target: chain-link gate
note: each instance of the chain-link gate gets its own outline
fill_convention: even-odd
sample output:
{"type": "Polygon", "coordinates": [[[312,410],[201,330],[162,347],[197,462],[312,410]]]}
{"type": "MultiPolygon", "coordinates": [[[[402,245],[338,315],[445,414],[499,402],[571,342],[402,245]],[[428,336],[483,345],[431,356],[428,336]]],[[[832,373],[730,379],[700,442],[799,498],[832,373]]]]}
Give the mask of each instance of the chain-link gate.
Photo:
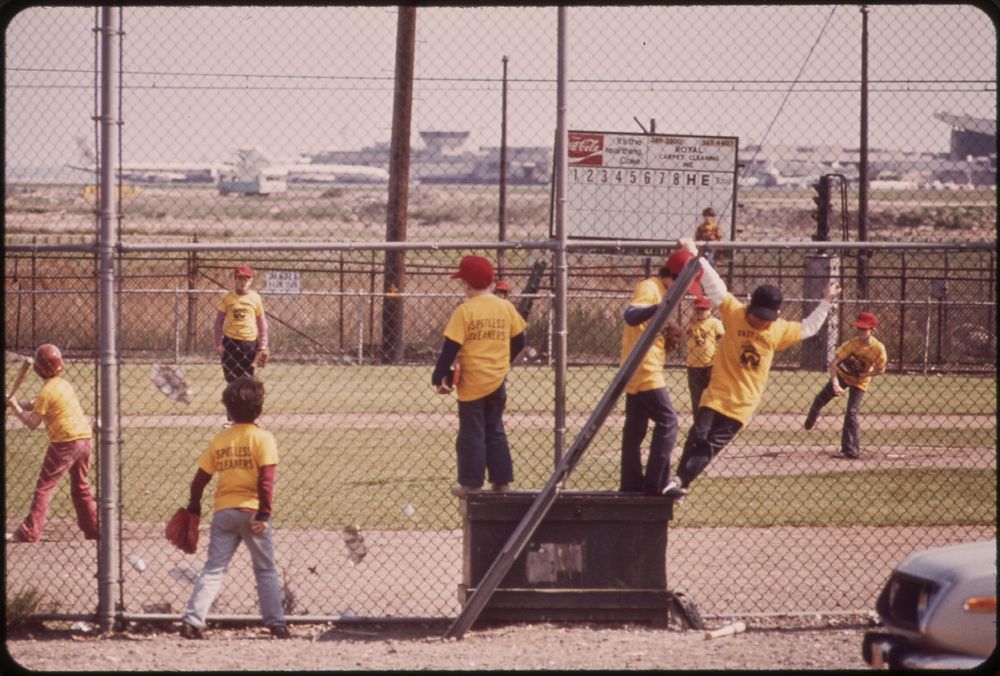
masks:
{"type": "MultiPolygon", "coordinates": [[[[122,132],[116,252],[119,444],[116,489],[120,611],[129,617],[177,618],[205,555],[185,556],[162,538],[165,521],[186,499],[198,456],[225,421],[222,371],[212,343],[212,322],[237,265],[251,265],[269,317],[272,361],[257,373],[268,389],[262,422],[277,438],[280,454],[274,516],[276,553],[290,619],[452,616],[460,609],[461,517],[448,488],[455,481],[455,401],[429,386],[444,324],[463,296],[448,276],[464,253],[487,254],[513,289],[511,299],[528,320],[527,347],[509,375],[506,419],[518,490],[538,490],[554,468],[555,305],[566,303],[566,435],[572,440],[617,368],[625,305],[635,284],[658,268],[665,250],[598,242],[569,252],[566,298],[557,297],[549,226],[553,206],[554,8],[418,9],[406,240],[433,244],[405,246],[405,284],[388,284],[386,228],[397,12],[394,8],[138,7],[120,11],[121,68],[114,74],[122,132]],[[401,354],[386,354],[386,305],[402,309],[401,354]]],[[[955,116],[995,119],[995,33],[987,18],[971,7],[869,7],[871,148],[866,213],[859,217],[857,123],[861,16],[856,6],[573,8],[570,13],[570,123],[573,128],[739,136],[738,196],[717,264],[732,292],[742,298],[762,282],[778,283],[786,295],[785,317],[799,320],[815,300],[814,266],[836,271],[845,291],[827,326],[829,344],[848,339],[858,310],[876,312],[890,364],[863,401],[861,461],[837,461],[843,401],[832,402],[811,432],[802,429],[806,410],[827,377],[805,345],[779,354],[756,417],[700,478],[670,526],[667,579],[710,615],[867,610],[893,564],[914,548],[996,536],[996,380],[995,121],[993,155],[975,150],[980,128],[955,116]],[[850,186],[844,211],[835,200],[829,241],[805,247],[817,227],[811,184],[821,174],[844,174],[850,186]],[[871,246],[854,247],[864,227],[871,246]]],[[[98,288],[93,250],[96,228],[96,10],[81,8],[29,8],[11,18],[6,35],[5,380],[11,384],[18,359],[45,341],[58,344],[85,412],[99,418],[98,288]]],[[[98,552],[78,533],[65,480],[55,494],[41,542],[6,544],[7,598],[35,591],[52,602],[36,611],[61,617],[93,617],[98,552]]],[[[5,427],[6,527],[13,531],[29,505],[45,440],[8,415],[5,427]]],[[[567,484],[573,490],[616,490],[623,408],[621,401],[567,484]]],[[[238,552],[212,616],[257,617],[248,557],[238,552]]],[[[692,422],[683,349],[667,357],[667,385],[681,418],[679,446],[692,422]]],[[[40,382],[31,374],[21,395],[36,393],[40,382]]],[[[686,302],[675,320],[684,326],[692,315],[686,302]]],[[[99,486],[97,452],[90,479],[99,486]]]]}

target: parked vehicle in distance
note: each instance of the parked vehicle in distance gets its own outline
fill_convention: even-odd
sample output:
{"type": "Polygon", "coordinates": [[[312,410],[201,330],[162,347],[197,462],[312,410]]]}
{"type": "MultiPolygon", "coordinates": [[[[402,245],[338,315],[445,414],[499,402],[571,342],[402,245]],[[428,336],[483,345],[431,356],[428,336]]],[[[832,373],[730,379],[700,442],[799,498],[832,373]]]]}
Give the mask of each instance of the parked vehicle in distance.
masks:
{"type": "Polygon", "coordinates": [[[862,656],[873,668],[937,669],[973,668],[980,665],[995,652],[997,639],[996,610],[997,578],[997,544],[995,540],[939,547],[913,553],[896,566],[876,602],[876,610],[883,624],[882,630],[866,632],[863,639],[862,656]]]}

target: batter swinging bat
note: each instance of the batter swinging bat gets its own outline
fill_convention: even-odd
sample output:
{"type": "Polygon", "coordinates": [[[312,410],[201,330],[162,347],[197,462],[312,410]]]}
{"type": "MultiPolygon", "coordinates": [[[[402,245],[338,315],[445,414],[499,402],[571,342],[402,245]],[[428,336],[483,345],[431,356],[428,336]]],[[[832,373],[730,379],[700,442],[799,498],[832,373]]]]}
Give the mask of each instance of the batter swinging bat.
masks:
{"type": "Polygon", "coordinates": [[[704,632],[704,639],[708,640],[745,632],[746,628],[745,622],[736,622],[718,629],[704,632]]]}
{"type": "Polygon", "coordinates": [[[20,386],[23,382],[26,376],[28,371],[32,366],[34,362],[33,358],[27,357],[22,363],[20,368],[16,376],[13,384],[6,396],[8,400],[15,395],[20,386]]]}

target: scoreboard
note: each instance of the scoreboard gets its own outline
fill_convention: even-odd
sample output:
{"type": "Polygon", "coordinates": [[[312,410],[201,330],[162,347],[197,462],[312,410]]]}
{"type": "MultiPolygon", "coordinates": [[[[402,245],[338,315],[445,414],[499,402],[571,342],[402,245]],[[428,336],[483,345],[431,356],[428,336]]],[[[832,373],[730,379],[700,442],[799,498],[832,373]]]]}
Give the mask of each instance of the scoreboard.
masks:
{"type": "Polygon", "coordinates": [[[566,233],[569,238],[593,239],[670,240],[693,236],[704,208],[714,207],[717,222],[724,233],[732,229],[736,192],[738,137],[627,133],[569,130],[567,149],[568,156],[566,233]]]}

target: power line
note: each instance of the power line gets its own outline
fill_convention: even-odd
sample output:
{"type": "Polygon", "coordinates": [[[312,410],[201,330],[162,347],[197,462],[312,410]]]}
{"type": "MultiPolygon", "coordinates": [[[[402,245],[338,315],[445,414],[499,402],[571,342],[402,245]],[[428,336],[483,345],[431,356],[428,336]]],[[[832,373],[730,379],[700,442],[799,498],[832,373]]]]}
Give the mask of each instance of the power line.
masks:
{"type": "MultiPolygon", "coordinates": [[[[734,85],[751,84],[757,85],[764,84],[785,85],[798,83],[810,85],[824,84],[845,85],[860,85],[860,79],[823,79],[725,78],[679,78],[673,79],[651,78],[640,79],[616,78],[570,78],[567,82],[578,84],[654,85],[673,84],[734,85]]],[[[269,74],[218,72],[124,70],[124,76],[187,77],[206,77],[252,79],[292,79],[346,81],[376,81],[393,82],[393,76],[269,74]]],[[[939,78],[919,79],[908,78],[904,79],[870,79],[869,84],[919,85],[952,84],[983,86],[996,85],[996,80],[977,79],[939,78]]],[[[503,79],[492,77],[444,77],[427,76],[414,78],[419,81],[431,82],[482,83],[501,84],[503,79]]],[[[23,68],[12,67],[5,70],[9,73],[93,74],[88,69],[23,68]]],[[[557,84],[554,78],[508,78],[508,83],[524,83],[557,84]]]]}

